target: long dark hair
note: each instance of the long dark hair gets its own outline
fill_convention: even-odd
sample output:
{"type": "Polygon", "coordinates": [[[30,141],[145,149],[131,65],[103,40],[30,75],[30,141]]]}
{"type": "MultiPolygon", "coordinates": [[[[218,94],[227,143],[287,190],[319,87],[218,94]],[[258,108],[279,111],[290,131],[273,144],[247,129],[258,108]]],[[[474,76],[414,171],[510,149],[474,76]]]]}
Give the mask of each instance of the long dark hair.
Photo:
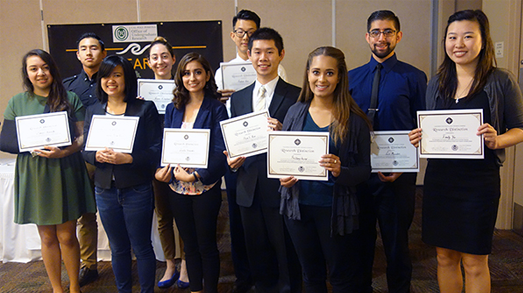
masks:
{"type": "MultiPolygon", "coordinates": [[[[449,25],[454,22],[466,20],[478,23],[480,28],[482,41],[482,48],[479,54],[478,64],[476,68],[472,85],[466,97],[473,95],[482,90],[485,85],[490,74],[497,65],[495,58],[493,43],[490,34],[489,22],[487,16],[480,10],[463,10],[455,13],[449,17],[445,32],[443,43],[443,50],[447,52],[445,47],[449,25]]],[[[458,85],[456,69],[456,65],[447,54],[445,55],[444,59],[438,70],[439,80],[438,91],[442,93],[444,98],[454,99],[458,85]]]]}
{"type": "Polygon", "coordinates": [[[370,123],[365,114],[353,99],[349,92],[349,87],[346,62],[345,61],[345,57],[342,51],[336,48],[328,46],[319,47],[312,51],[308,56],[307,62],[304,75],[304,80],[301,92],[298,101],[301,102],[310,102],[314,96],[309,84],[308,75],[313,58],[317,56],[328,56],[334,58],[337,62],[338,75],[339,81],[333,93],[334,112],[333,115],[335,120],[329,127],[329,131],[336,143],[340,142],[343,143],[345,138],[349,131],[349,119],[351,112],[363,118],[366,122],[370,129],[372,128],[370,123]]]}
{"type": "Polygon", "coordinates": [[[221,95],[217,91],[217,87],[214,79],[214,75],[212,71],[211,67],[209,63],[204,57],[197,53],[191,52],[182,57],[179,63],[176,71],[175,80],[176,87],[173,92],[174,97],[173,100],[174,106],[178,109],[183,109],[190,99],[190,95],[188,90],[185,87],[183,83],[183,77],[187,64],[193,61],[197,61],[201,64],[203,68],[210,77],[204,87],[204,93],[205,97],[209,97],[217,99],[220,99],[221,95]]]}
{"type": "Polygon", "coordinates": [[[23,86],[29,93],[34,94],[34,87],[29,78],[27,70],[27,59],[33,56],[37,56],[43,60],[49,67],[49,72],[53,79],[47,99],[47,103],[49,106],[51,112],[67,111],[71,116],[71,108],[67,98],[67,92],[63,86],[61,77],[57,66],[54,60],[50,54],[40,49],[34,49],[24,55],[22,63],[22,68],[23,86]]]}
{"type": "Polygon", "coordinates": [[[97,76],[97,87],[96,91],[97,97],[101,103],[106,103],[108,99],[108,95],[103,91],[101,79],[109,76],[117,65],[123,66],[122,67],[124,75],[125,86],[124,90],[125,96],[124,101],[128,103],[136,100],[137,94],[137,81],[136,74],[131,64],[128,60],[121,56],[117,55],[112,55],[105,58],[104,59],[101,64],[97,76]]]}

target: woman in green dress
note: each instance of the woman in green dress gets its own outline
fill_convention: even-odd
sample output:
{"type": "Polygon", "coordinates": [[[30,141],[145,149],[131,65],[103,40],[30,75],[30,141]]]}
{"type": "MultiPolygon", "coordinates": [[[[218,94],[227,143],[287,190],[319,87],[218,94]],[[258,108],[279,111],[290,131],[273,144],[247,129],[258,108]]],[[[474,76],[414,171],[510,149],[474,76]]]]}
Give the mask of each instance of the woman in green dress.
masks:
{"type": "Polygon", "coordinates": [[[15,223],[22,224],[33,223],[37,225],[41,241],[42,256],[54,293],[64,292],[61,283],[61,262],[62,256],[69,278],[69,291],[73,293],[81,292],[78,279],[80,260],[79,245],[76,236],[76,219],[86,212],[95,212],[95,204],[91,195],[92,191],[80,151],[83,143],[83,123],[85,111],[79,98],[73,93],[65,90],[56,65],[51,56],[43,50],[36,49],[27,53],[23,59],[22,73],[25,92],[15,95],[9,102],[4,114],[4,123],[0,140],[0,150],[18,154],[15,171],[15,223]],[[61,111],[67,111],[72,144],[65,147],[48,146],[28,152],[19,152],[15,132],[15,117],[61,111]]]}

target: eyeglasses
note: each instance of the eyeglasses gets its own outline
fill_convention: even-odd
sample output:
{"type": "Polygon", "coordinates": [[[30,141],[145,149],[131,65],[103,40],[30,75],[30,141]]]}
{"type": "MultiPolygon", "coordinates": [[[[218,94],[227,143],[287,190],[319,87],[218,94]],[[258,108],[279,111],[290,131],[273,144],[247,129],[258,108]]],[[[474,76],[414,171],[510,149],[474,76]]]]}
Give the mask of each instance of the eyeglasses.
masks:
{"type": "Polygon", "coordinates": [[[382,33],[385,38],[389,38],[395,35],[396,31],[397,30],[390,29],[386,29],[382,31],[375,29],[376,30],[371,30],[369,33],[370,37],[375,38],[379,38],[382,33]]]}
{"type": "Polygon", "coordinates": [[[234,30],[234,32],[238,38],[243,38],[246,33],[248,37],[251,37],[252,35],[255,31],[256,30],[243,31],[245,30],[238,29],[236,30],[234,30]]]}

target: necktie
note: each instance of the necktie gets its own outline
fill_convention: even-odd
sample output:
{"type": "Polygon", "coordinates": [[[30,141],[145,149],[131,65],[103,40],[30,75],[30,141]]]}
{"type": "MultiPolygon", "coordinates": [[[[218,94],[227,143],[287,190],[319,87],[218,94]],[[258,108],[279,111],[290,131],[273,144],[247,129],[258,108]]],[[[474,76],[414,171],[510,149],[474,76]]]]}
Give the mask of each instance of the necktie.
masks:
{"type": "Polygon", "coordinates": [[[265,110],[266,96],[266,88],[262,85],[259,89],[258,94],[257,101],[254,109],[255,111],[256,112],[265,110]]]}
{"type": "Polygon", "coordinates": [[[381,76],[381,68],[384,66],[380,63],[376,64],[376,68],[372,85],[371,99],[370,104],[368,111],[367,116],[371,123],[375,126],[374,119],[376,112],[378,111],[377,106],[378,99],[379,85],[380,80],[381,76]]]}

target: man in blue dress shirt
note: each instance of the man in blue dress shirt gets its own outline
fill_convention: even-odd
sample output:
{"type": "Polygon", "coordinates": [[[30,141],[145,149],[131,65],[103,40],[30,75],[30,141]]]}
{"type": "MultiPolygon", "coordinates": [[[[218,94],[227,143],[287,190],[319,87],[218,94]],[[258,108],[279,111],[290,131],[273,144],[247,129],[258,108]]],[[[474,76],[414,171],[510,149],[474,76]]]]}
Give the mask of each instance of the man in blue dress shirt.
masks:
{"type": "MultiPolygon", "coordinates": [[[[77,94],[85,108],[93,104],[98,103],[95,93],[96,89],[96,75],[103,60],[106,56],[106,52],[103,41],[95,33],[89,32],[81,35],[77,42],[77,57],[82,65],[82,71],[78,74],[63,80],[63,83],[66,89],[77,94]]],[[[83,286],[96,280],[98,276],[97,265],[97,245],[98,231],[95,213],[86,213],[78,220],[79,228],[79,239],[82,262],[79,277],[80,286],[83,286]]],[[[94,170],[94,166],[86,163],[90,178],[93,179],[94,170]]]]}
{"type": "MultiPolygon", "coordinates": [[[[375,131],[410,130],[416,128],[416,111],[425,109],[425,94],[427,83],[427,78],[424,72],[408,64],[398,60],[394,52],[395,46],[403,39],[398,17],[392,12],[387,10],[380,10],[372,13],[367,22],[366,39],[372,52],[372,57],[367,64],[349,71],[349,85],[352,96],[358,104],[368,115],[375,131]],[[374,89],[376,97],[375,107],[371,107],[371,97],[374,89]]],[[[387,260],[387,280],[389,292],[409,292],[412,272],[412,267],[408,245],[408,233],[414,214],[416,173],[373,173],[369,181],[360,188],[359,193],[361,213],[360,229],[357,233],[361,238],[356,249],[360,254],[362,267],[357,272],[362,275],[355,279],[364,287],[358,292],[372,292],[372,270],[376,237],[376,222],[378,222],[387,260]]]]}

